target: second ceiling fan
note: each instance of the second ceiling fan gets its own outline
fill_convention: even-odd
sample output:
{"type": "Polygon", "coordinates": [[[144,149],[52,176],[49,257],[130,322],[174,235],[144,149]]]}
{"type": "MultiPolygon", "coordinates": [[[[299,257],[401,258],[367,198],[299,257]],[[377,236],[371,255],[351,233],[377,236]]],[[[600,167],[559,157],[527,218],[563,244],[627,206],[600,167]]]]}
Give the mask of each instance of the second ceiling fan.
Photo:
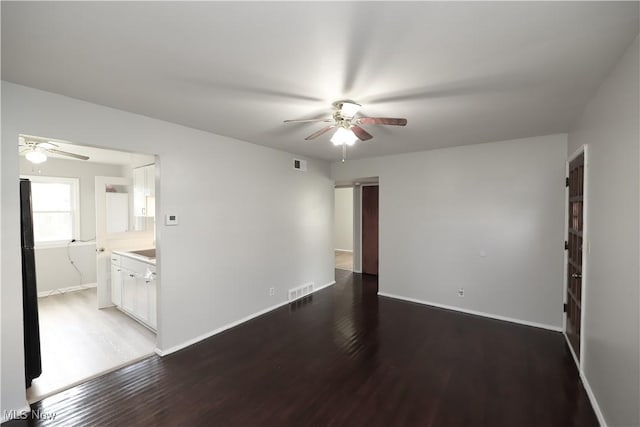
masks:
{"type": "Polygon", "coordinates": [[[322,135],[335,128],[337,128],[331,139],[334,145],[353,145],[357,140],[366,141],[374,137],[359,125],[382,125],[405,126],[408,121],[404,118],[364,117],[355,117],[361,106],[361,105],[351,100],[340,100],[332,103],[334,110],[331,117],[318,119],[285,120],[284,123],[319,122],[331,123],[305,138],[305,140],[312,140],[322,135]]]}

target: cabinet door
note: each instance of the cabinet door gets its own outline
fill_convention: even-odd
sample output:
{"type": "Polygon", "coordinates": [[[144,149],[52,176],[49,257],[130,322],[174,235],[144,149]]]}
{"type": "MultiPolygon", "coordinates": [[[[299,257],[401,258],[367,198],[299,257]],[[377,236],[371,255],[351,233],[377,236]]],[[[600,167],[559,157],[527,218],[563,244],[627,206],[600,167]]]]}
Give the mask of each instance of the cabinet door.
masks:
{"type": "Polygon", "coordinates": [[[136,278],[135,274],[131,271],[122,268],[121,274],[122,280],[122,293],[121,297],[122,305],[121,307],[125,310],[131,313],[134,313],[135,307],[135,290],[136,278]]]}
{"type": "Polygon", "coordinates": [[[149,315],[148,323],[153,329],[157,329],[157,294],[156,281],[157,280],[153,279],[148,281],[147,285],[148,293],[149,315]]]}
{"type": "Polygon", "coordinates": [[[121,268],[117,265],[111,264],[111,297],[113,304],[119,307],[122,305],[122,273],[121,268]]]}
{"type": "Polygon", "coordinates": [[[129,195],[126,193],[110,193],[105,193],[106,201],[106,214],[107,224],[106,228],[107,233],[119,233],[128,231],[129,227],[129,195]]]}
{"type": "Polygon", "coordinates": [[[134,309],[133,314],[141,320],[148,324],[149,318],[149,311],[148,290],[148,286],[145,279],[142,277],[137,277],[135,281],[135,296],[134,309]]]}

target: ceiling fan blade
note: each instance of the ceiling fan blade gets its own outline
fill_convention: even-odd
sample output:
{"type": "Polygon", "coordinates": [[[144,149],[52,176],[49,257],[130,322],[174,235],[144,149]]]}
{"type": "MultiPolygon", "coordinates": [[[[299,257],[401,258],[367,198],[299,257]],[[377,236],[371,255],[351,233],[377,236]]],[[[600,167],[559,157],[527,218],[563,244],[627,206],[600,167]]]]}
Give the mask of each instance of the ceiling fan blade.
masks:
{"type": "Polygon", "coordinates": [[[356,125],[355,125],[351,127],[351,129],[356,136],[362,141],[366,141],[371,139],[374,137],[362,128],[356,125]]]}
{"type": "Polygon", "coordinates": [[[405,126],[407,124],[407,120],[404,118],[393,118],[371,117],[363,117],[358,119],[358,124],[385,125],[405,126]]]}
{"type": "Polygon", "coordinates": [[[71,153],[55,149],[47,149],[47,151],[56,154],[69,157],[75,158],[81,160],[89,160],[88,156],[71,153]]]}
{"type": "Polygon", "coordinates": [[[333,118],[324,118],[320,119],[296,119],[284,120],[284,123],[295,123],[314,122],[331,122],[333,118]]]}
{"type": "Polygon", "coordinates": [[[327,126],[312,134],[305,138],[305,140],[312,140],[322,135],[330,130],[336,126],[334,125],[330,125],[332,126],[327,126]]]}

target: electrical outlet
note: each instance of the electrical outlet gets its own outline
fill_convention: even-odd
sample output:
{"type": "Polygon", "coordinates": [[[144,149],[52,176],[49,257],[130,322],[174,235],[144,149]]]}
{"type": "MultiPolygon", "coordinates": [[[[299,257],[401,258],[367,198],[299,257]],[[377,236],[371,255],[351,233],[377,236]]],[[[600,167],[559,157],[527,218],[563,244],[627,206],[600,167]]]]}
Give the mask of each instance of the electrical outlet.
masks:
{"type": "Polygon", "coordinates": [[[458,289],[457,293],[459,297],[464,297],[464,288],[458,288],[458,289]]]}
{"type": "Polygon", "coordinates": [[[269,296],[274,296],[275,294],[275,289],[276,288],[272,287],[270,288],[269,289],[269,296]]]}

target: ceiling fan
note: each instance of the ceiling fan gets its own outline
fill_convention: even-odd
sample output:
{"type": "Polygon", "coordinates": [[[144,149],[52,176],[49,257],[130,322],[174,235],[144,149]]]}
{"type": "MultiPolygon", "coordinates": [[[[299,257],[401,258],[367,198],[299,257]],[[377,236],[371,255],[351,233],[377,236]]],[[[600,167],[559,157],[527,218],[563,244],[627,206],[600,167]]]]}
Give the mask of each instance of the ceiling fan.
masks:
{"type": "Polygon", "coordinates": [[[331,139],[334,145],[353,145],[357,140],[366,141],[374,137],[359,125],[384,125],[405,126],[408,121],[404,118],[362,117],[356,117],[357,112],[361,109],[361,105],[351,100],[339,100],[332,104],[334,110],[331,117],[318,119],[283,120],[287,123],[316,122],[330,123],[330,124],[308,136],[304,140],[312,140],[324,134],[332,129],[338,128],[331,139]]]}
{"type": "Polygon", "coordinates": [[[50,153],[82,160],[89,160],[88,156],[83,155],[60,150],[58,145],[48,140],[31,137],[20,137],[19,146],[24,148],[20,151],[20,155],[24,153],[27,160],[35,164],[44,163],[47,159],[47,153],[50,153]]]}

